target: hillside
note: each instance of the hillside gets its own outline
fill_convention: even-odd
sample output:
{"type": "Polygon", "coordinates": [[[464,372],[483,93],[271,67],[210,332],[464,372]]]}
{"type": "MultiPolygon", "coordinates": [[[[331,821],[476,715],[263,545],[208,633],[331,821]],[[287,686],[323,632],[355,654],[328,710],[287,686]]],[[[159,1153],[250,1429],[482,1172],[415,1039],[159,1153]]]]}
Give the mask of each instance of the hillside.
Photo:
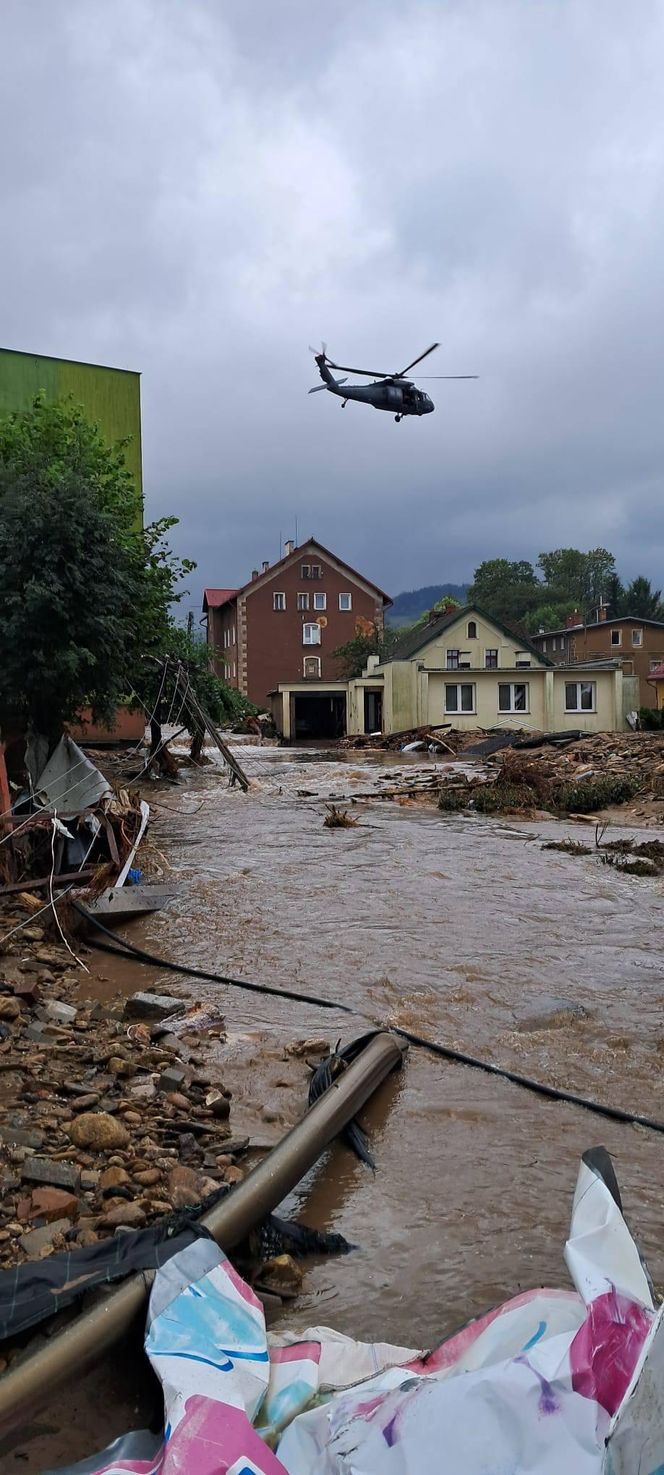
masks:
{"type": "Polygon", "coordinates": [[[395,597],[393,605],[386,613],[386,622],[392,626],[404,626],[414,624],[422,615],[430,610],[446,593],[464,603],[467,597],[468,584],[446,583],[442,585],[426,586],[413,590],[402,592],[395,597]]]}

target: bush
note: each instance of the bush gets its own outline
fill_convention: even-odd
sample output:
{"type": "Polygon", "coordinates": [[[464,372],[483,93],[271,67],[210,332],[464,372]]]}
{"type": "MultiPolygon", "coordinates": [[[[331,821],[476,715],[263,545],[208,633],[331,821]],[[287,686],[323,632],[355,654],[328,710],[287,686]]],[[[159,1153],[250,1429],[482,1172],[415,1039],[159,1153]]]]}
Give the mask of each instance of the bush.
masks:
{"type": "Polygon", "coordinates": [[[664,707],[660,709],[641,707],[639,711],[639,718],[641,729],[648,731],[659,731],[664,730],[664,707]]]}

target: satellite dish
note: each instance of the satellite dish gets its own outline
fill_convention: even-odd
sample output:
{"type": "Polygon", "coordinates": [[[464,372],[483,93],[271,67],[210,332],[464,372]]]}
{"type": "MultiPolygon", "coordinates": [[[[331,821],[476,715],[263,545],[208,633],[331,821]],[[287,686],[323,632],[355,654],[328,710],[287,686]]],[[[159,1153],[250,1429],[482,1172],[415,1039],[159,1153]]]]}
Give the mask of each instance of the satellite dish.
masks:
{"type": "Polygon", "coordinates": [[[327,616],[323,615],[318,618],[317,622],[320,628],[326,628],[328,621],[327,616]]]}

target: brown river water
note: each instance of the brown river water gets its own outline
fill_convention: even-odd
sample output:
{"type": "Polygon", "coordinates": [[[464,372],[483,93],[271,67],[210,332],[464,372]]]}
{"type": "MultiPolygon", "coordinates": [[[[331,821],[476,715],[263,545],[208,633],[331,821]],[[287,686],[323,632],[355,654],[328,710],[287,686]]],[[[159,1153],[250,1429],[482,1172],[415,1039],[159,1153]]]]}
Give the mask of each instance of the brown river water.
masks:
{"type": "MultiPolygon", "coordinates": [[[[593,857],[575,858],[541,849],[541,840],[570,833],[593,843],[593,826],[542,821],[515,822],[442,814],[432,806],[363,801],[354,806],[361,828],[325,829],[325,797],[379,790],[411,768],[398,755],[333,755],[248,747],[238,753],[254,783],[248,796],[227,788],[218,775],[198,776],[189,790],[170,794],[154,833],[185,886],[180,899],[145,928],[146,943],[163,956],[182,957],[195,966],[321,994],[357,1008],[357,1021],[286,1001],[223,990],[229,1031],[266,1031],[279,1044],[298,1035],[348,1039],[370,1020],[390,1022],[595,1099],[664,1119],[664,979],[661,958],[662,883],[620,875],[593,857]],[[583,1006],[586,1015],[541,1030],[527,1026],[554,998],[583,1006]]],[[[611,1123],[570,1105],[549,1102],[506,1082],[411,1049],[403,1070],[384,1086],[365,1114],[376,1162],[375,1173],[336,1146],[294,1197],[305,1220],[341,1232],[358,1247],[349,1258],[322,1260],[306,1272],[303,1294],[284,1318],[290,1325],[328,1323],[351,1335],[425,1346],[490,1305],[530,1285],[567,1283],[562,1255],[579,1155],[601,1141],[614,1156],[626,1211],[657,1282],[664,1284],[664,1136],[634,1126],[611,1123]]],[[[246,1097],[261,1100],[261,1070],[247,1065],[246,1097]]],[[[219,985],[196,984],[201,995],[219,997],[219,985]]]]}
{"type": "MultiPolygon", "coordinates": [[[[232,1128],[274,1142],[299,1115],[306,1095],[303,1065],[295,1082],[284,1062],[284,1044],[306,1037],[349,1040],[373,1022],[390,1022],[545,1081],[664,1121],[664,977],[661,958],[662,882],[624,876],[591,857],[574,858],[540,848],[543,840],[568,835],[594,842],[593,826],[441,814],[432,805],[363,800],[352,806],[360,827],[325,829],[325,798],[378,792],[422,766],[421,755],[332,754],[245,746],[236,750],[252,781],[249,795],[230,788],[217,768],[203,769],[180,788],[156,792],[147,850],[181,890],[169,908],[125,934],[160,956],[261,983],[300,989],[351,1004],[357,1017],[122,965],[104,961],[108,990],[159,986],[222,1004],[229,1034],[219,1060],[234,1066],[232,1128]],[[557,1016],[555,1027],[531,1028],[553,1000],[584,1007],[583,1018],[557,1016]]],[[[427,1347],[490,1306],[530,1286],[568,1284],[562,1256],[580,1153],[601,1142],[613,1154],[627,1217],[659,1287],[664,1288],[664,1136],[640,1127],[609,1122],[572,1105],[546,1101],[514,1085],[411,1048],[403,1068],[383,1085],[362,1116],[376,1161],[375,1173],[336,1143],[288,1201],[285,1209],[316,1227],[341,1231],[356,1247],[350,1256],[307,1261],[302,1294],[283,1311],[274,1326],[329,1325],[355,1337],[427,1347]]],[[[21,1469],[28,1475],[90,1452],[127,1427],[144,1424],[157,1394],[136,1377],[137,1359],[122,1352],[36,1418],[19,1449],[0,1440],[0,1470],[21,1469]]]]}

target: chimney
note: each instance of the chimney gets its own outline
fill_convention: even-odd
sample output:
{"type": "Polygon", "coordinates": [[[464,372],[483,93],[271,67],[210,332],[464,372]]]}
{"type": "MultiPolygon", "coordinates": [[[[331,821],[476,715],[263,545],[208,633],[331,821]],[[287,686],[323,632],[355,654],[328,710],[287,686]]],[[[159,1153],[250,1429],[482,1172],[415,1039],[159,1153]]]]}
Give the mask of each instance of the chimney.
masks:
{"type": "Polygon", "coordinates": [[[266,560],[262,562],[262,572],[263,574],[267,572],[269,568],[269,562],[270,561],[266,560]]]}
{"type": "Polygon", "coordinates": [[[575,609],[571,614],[567,616],[565,623],[565,628],[570,629],[580,626],[583,622],[581,613],[575,609]]]}
{"type": "Polygon", "coordinates": [[[258,569],[253,569],[251,574],[251,578],[253,582],[259,578],[259,573],[258,569]]]}
{"type": "Polygon", "coordinates": [[[293,553],[294,549],[294,541],[291,539],[285,541],[284,548],[284,552],[285,556],[289,556],[293,553]]]}
{"type": "Polygon", "coordinates": [[[604,601],[603,597],[601,595],[598,610],[598,622],[605,622],[608,617],[608,606],[604,601]]]}

